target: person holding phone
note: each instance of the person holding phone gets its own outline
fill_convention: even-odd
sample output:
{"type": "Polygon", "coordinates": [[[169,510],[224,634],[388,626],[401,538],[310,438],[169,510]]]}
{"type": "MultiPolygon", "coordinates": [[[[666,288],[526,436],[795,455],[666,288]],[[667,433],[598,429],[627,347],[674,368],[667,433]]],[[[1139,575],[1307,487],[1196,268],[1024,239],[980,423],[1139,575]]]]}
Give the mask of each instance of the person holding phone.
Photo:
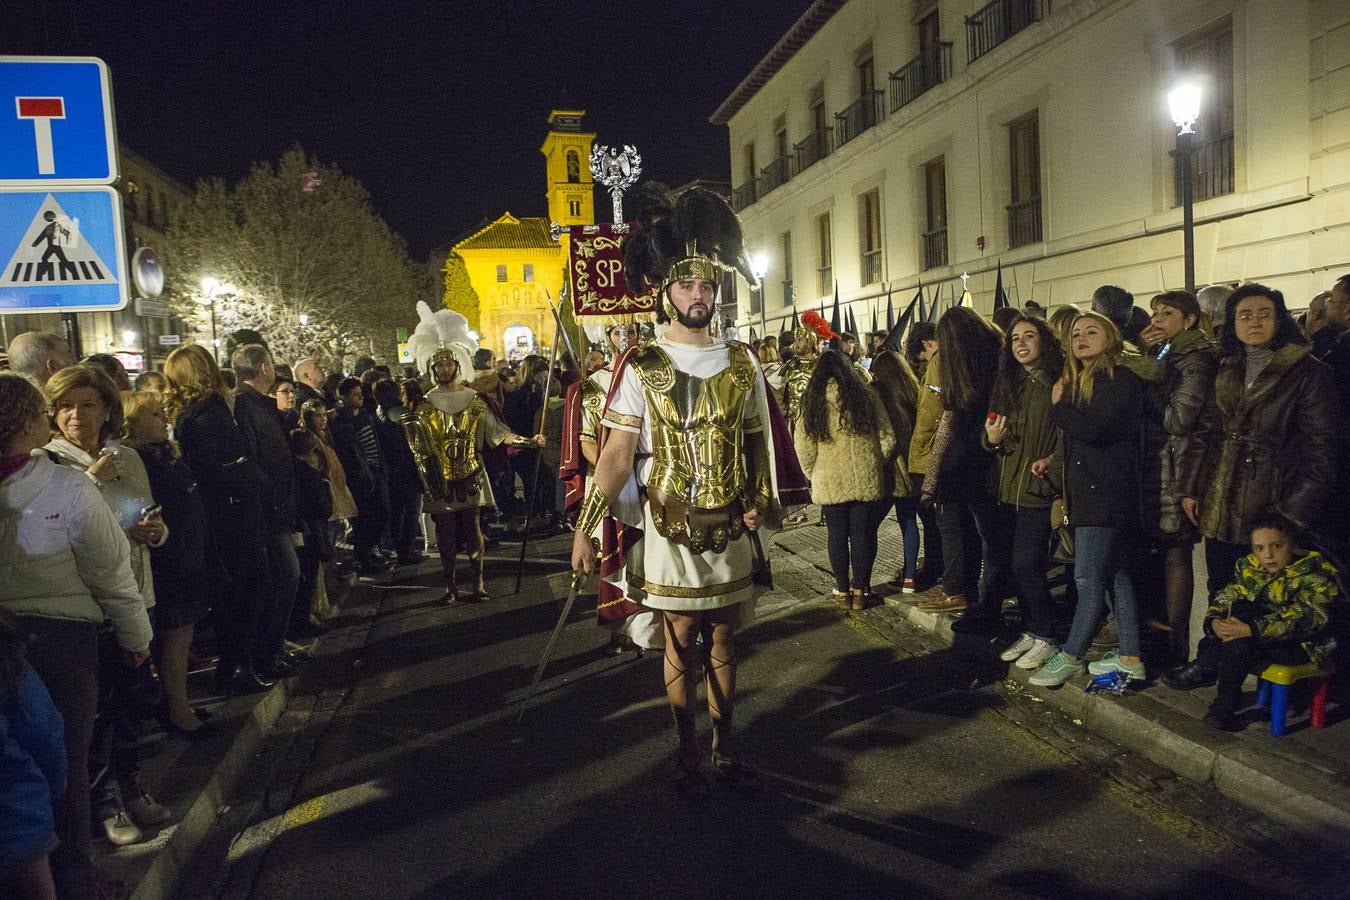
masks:
{"type": "Polygon", "coordinates": [[[37,453],[50,438],[47,404],[39,389],[24,377],[0,372],[0,532],[7,537],[0,541],[0,605],[16,615],[28,638],[27,661],[44,681],[64,722],[65,749],[69,764],[68,786],[63,796],[53,798],[56,834],[60,842],[51,855],[52,877],[61,896],[93,896],[88,766],[98,692],[98,627],[108,621],[117,640],[110,657],[128,667],[139,667],[148,657],[152,631],[143,601],[130,568],[128,543],[118,522],[90,479],[72,468],[55,464],[47,453],[37,453]]]}
{"type": "MultiPolygon", "coordinates": [[[[46,386],[52,424],[58,433],[44,448],[56,461],[83,472],[92,479],[129,540],[131,568],[152,621],[156,595],[148,550],[164,545],[169,530],[157,512],[147,473],[138,454],[122,447],[119,439],[125,418],[117,385],[100,369],[81,365],[60,370],[46,386]]],[[[104,630],[100,636],[100,700],[91,753],[97,767],[109,773],[92,786],[96,817],[109,841],[119,846],[139,842],[143,836],[138,826],[159,824],[169,819],[171,813],[152,798],[140,784],[137,746],[142,720],[135,701],[149,672],[122,666],[114,650],[111,630],[104,630]]]]}

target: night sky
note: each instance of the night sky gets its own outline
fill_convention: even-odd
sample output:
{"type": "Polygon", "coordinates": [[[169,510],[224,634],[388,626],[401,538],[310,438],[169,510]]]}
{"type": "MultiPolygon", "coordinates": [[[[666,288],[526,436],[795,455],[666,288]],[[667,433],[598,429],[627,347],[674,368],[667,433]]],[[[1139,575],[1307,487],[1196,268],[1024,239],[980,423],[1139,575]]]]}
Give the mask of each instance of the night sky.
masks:
{"type": "MultiPolygon", "coordinates": [[[[295,142],[366,184],[378,212],[407,240],[416,259],[507,208],[517,215],[546,215],[543,157],[539,153],[551,107],[576,106],[588,110],[586,122],[603,145],[635,144],[644,158],[644,176],[677,184],[696,177],[729,179],[727,129],[708,124],[707,117],[804,10],[809,1],[761,2],[621,0],[617,2],[261,2],[36,0],[11,9],[0,32],[0,53],[103,57],[112,73],[120,138],[124,144],[189,185],[204,176],[242,177],[254,160],[274,159],[295,142]]],[[[597,191],[596,217],[608,220],[607,199],[597,191]]]]}

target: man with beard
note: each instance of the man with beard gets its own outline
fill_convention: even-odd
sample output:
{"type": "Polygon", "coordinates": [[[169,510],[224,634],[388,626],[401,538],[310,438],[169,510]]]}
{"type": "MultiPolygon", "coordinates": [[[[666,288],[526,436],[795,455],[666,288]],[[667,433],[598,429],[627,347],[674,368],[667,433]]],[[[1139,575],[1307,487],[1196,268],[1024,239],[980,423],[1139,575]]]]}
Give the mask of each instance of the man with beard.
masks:
{"type": "Polygon", "coordinates": [[[673,198],[665,187],[648,182],[639,193],[638,214],[624,243],[626,277],[635,294],[659,287],[658,322],[670,323],[664,335],[624,354],[618,362],[599,437],[600,455],[579,514],[573,548],[573,569],[591,572],[598,562],[592,534],[602,536],[598,614],[626,615],[644,607],[660,614],[664,633],[664,681],[679,735],[674,782],[681,793],[694,798],[706,792],[694,712],[697,674],[705,652],[708,702],[713,728],[713,773],[733,787],[754,787],[759,779],[735,752],[732,727],[737,663],[734,629],[749,620],[757,592],[756,561],[763,558],[756,531],[780,518],[768,390],[748,345],[716,339],[709,332],[721,279],[733,266],[755,285],[742,243],[739,223],[724,199],[695,187],[673,198]],[[694,642],[701,633],[702,653],[694,642]]]}
{"type": "Polygon", "coordinates": [[[449,310],[432,311],[425,303],[418,302],[420,322],[409,341],[409,349],[435,383],[413,415],[404,418],[404,428],[425,489],[423,509],[431,515],[436,527],[437,543],[447,584],[444,600],[454,603],[460,599],[456,577],[456,554],[462,545],[470,561],[474,590],[464,599],[479,603],[488,599],[484,579],[484,540],[480,525],[480,508],[494,505],[493,492],[484,467],[483,452],[488,447],[508,443],[518,446],[544,446],[543,434],[528,439],[515,434],[490,412],[485,401],[476,391],[460,382],[461,373],[472,372],[472,355],[478,344],[469,334],[466,317],[449,310]]]}

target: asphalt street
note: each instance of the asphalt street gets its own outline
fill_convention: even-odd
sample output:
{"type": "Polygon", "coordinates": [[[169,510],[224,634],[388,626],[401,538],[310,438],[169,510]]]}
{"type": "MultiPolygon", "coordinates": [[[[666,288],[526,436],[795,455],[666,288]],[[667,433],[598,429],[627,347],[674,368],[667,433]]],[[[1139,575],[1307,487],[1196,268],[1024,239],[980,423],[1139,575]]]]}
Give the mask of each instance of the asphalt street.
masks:
{"type": "Polygon", "coordinates": [[[751,796],[716,787],[701,804],[680,799],[669,783],[675,735],[662,692],[659,654],[610,658],[584,600],[576,609],[522,724],[515,723],[537,658],[562,606],[546,577],[564,569],[565,537],[534,548],[521,595],[511,596],[516,545],[493,550],[491,602],[447,606],[435,562],[375,584],[325,638],[241,796],[233,798],[183,890],[185,897],[707,897],[786,896],[1052,897],[1301,896],[1336,893],[1281,829],[1226,828],[1234,810],[1221,799],[1103,746],[1044,704],[971,674],[984,668],[957,651],[929,646],[920,635],[884,635],[829,605],[824,574],[802,555],[774,554],[778,590],[760,600],[760,617],[741,637],[739,724],[743,756],[764,774],[764,789],[751,796]]]}

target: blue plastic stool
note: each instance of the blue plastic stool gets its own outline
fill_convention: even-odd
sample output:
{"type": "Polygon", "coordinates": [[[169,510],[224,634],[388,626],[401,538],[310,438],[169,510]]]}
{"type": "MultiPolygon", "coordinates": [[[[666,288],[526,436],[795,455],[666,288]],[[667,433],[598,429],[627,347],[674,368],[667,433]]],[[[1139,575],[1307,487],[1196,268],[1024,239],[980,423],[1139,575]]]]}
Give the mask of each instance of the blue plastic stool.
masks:
{"type": "Polygon", "coordinates": [[[1258,677],[1257,704],[1263,707],[1269,705],[1271,717],[1270,731],[1273,736],[1284,736],[1287,732],[1286,721],[1289,687],[1297,682],[1310,679],[1314,681],[1311,709],[1311,726],[1315,728],[1325,728],[1325,713],[1330,691],[1331,668],[1320,668],[1310,663],[1298,665],[1268,665],[1258,677]]]}

